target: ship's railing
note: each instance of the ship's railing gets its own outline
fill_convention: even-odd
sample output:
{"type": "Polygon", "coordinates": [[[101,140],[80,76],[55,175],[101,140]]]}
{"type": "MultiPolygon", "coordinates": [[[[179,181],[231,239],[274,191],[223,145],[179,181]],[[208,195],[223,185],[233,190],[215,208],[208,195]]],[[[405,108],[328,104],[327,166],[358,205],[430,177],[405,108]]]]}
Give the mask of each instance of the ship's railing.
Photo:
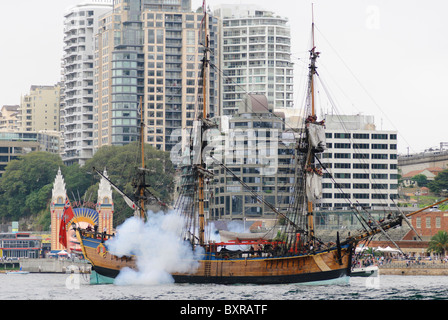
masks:
{"type": "Polygon", "coordinates": [[[82,236],[94,239],[101,239],[102,243],[103,242],[115,236],[114,234],[108,234],[105,232],[101,232],[88,230],[86,229],[78,228],[82,236]]]}

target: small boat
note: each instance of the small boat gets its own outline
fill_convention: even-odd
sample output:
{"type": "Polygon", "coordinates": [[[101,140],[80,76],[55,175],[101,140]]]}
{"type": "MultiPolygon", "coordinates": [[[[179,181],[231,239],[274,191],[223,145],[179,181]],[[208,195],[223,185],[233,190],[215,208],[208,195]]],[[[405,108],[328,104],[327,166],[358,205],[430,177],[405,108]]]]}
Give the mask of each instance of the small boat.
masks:
{"type": "Polygon", "coordinates": [[[6,272],[6,274],[11,275],[22,275],[29,274],[29,272],[27,271],[23,271],[19,270],[21,271],[10,271],[6,272]]]}
{"type": "Polygon", "coordinates": [[[352,277],[366,277],[375,276],[375,277],[379,275],[379,270],[378,266],[368,266],[366,267],[357,267],[352,269],[351,274],[352,277]]]}

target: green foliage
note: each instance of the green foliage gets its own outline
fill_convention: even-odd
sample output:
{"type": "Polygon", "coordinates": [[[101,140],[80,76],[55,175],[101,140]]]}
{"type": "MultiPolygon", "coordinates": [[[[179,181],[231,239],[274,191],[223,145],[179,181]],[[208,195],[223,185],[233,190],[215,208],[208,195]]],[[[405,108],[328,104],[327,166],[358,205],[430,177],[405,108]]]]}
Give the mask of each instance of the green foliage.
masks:
{"type": "Polygon", "coordinates": [[[425,187],[428,183],[427,177],[426,176],[422,174],[419,174],[411,178],[411,180],[416,182],[417,183],[419,187],[425,187]]]}
{"type": "Polygon", "coordinates": [[[437,234],[432,237],[429,243],[427,250],[428,252],[432,252],[445,255],[446,252],[448,248],[448,233],[445,231],[439,231],[437,234]]]}
{"type": "MultiPolygon", "coordinates": [[[[68,197],[73,201],[78,199],[78,195],[82,198],[93,202],[97,202],[97,194],[100,177],[92,171],[93,166],[101,172],[106,168],[111,181],[132,198],[133,194],[132,181],[138,167],[141,167],[138,144],[134,143],[123,146],[109,146],[101,148],[94,157],[87,161],[85,166],[73,165],[68,167],[63,164],[60,156],[45,152],[33,152],[10,162],[7,166],[0,182],[0,219],[11,221],[33,216],[40,226],[40,230],[48,230],[50,223],[50,211],[49,207],[53,185],[59,167],[64,177],[68,197]],[[74,194],[77,199],[72,199],[74,194]]],[[[157,150],[150,146],[145,146],[145,166],[150,172],[147,176],[147,183],[154,187],[150,190],[164,202],[170,202],[174,187],[174,169],[167,152],[157,150]]],[[[115,224],[119,224],[132,214],[130,210],[119,195],[114,192],[115,216],[115,224]]]]}
{"type": "Polygon", "coordinates": [[[22,217],[27,217],[36,212],[45,209],[58,168],[63,165],[61,158],[57,155],[45,152],[32,152],[16,160],[12,160],[6,167],[0,183],[0,214],[10,220],[16,220],[22,217]]]}
{"type": "Polygon", "coordinates": [[[431,191],[439,194],[444,190],[448,190],[448,169],[446,169],[438,174],[433,181],[429,182],[427,186],[431,191]]]}
{"type": "MultiPolygon", "coordinates": [[[[106,169],[110,180],[132,199],[134,190],[132,183],[137,172],[137,168],[141,168],[141,158],[138,143],[133,143],[123,146],[107,146],[100,149],[93,158],[87,161],[85,165],[86,170],[94,168],[101,172],[106,169]]],[[[150,191],[164,202],[168,202],[172,201],[172,195],[174,188],[174,168],[169,158],[169,153],[155,149],[151,146],[147,145],[145,148],[145,167],[150,171],[146,178],[146,182],[151,186],[150,191]]],[[[115,224],[119,224],[132,214],[131,210],[125,203],[121,196],[114,191],[114,206],[115,204],[114,216],[115,224]]],[[[96,194],[99,181],[95,185],[87,190],[87,194],[96,194]]],[[[99,179],[98,175],[94,175],[99,179]]]]}

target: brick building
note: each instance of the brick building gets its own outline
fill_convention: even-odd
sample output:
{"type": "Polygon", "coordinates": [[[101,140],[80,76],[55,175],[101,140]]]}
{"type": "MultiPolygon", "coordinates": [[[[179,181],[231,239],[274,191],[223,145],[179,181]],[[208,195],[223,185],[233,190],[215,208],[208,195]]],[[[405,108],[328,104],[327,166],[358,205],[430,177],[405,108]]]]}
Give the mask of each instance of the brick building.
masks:
{"type": "MultiPolygon", "coordinates": [[[[419,234],[422,239],[428,241],[436,234],[440,231],[448,231],[448,211],[441,211],[434,209],[432,210],[424,211],[417,214],[411,217],[410,220],[412,225],[419,234]]],[[[402,240],[418,240],[417,236],[412,229],[402,240]]]]}
{"type": "MultiPolygon", "coordinates": [[[[411,217],[409,219],[413,228],[415,229],[422,240],[419,239],[414,230],[410,229],[403,238],[399,240],[395,240],[395,243],[400,247],[403,252],[412,256],[424,256],[428,255],[426,250],[429,244],[430,238],[440,231],[448,231],[448,211],[440,211],[436,209],[431,209],[418,213],[411,217]]],[[[383,240],[384,241],[373,241],[368,245],[371,247],[379,247],[377,246],[385,247],[389,246],[394,248],[394,244],[392,242],[383,240]]],[[[406,222],[403,222],[403,226],[405,226],[406,222]]]]}

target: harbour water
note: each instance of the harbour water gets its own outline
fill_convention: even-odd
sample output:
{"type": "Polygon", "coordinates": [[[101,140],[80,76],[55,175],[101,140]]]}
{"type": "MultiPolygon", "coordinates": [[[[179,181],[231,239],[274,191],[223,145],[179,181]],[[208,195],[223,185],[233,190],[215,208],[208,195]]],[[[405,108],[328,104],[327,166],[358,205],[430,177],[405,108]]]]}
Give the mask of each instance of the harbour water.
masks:
{"type": "Polygon", "coordinates": [[[0,274],[0,300],[147,300],[204,301],[208,300],[219,301],[231,300],[235,301],[266,300],[282,301],[321,300],[448,300],[448,276],[397,276],[381,275],[377,277],[353,277],[346,281],[342,281],[338,284],[322,285],[289,284],[285,285],[200,285],[176,284],[146,285],[134,285],[130,286],[109,284],[99,285],[90,285],[89,280],[89,275],[77,274],[35,274],[31,273],[26,275],[16,275],[0,274]]]}

